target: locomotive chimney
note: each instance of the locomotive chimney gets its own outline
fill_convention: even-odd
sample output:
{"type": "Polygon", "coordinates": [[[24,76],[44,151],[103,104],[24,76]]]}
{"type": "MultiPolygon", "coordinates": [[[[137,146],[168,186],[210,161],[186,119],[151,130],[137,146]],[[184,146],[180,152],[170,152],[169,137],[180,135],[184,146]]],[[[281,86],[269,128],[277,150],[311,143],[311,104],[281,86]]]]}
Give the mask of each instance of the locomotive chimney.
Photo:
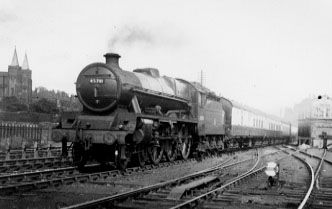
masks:
{"type": "Polygon", "coordinates": [[[116,65],[114,66],[119,67],[119,58],[122,57],[118,54],[114,53],[106,53],[104,56],[106,60],[106,64],[111,65],[116,65]]]}

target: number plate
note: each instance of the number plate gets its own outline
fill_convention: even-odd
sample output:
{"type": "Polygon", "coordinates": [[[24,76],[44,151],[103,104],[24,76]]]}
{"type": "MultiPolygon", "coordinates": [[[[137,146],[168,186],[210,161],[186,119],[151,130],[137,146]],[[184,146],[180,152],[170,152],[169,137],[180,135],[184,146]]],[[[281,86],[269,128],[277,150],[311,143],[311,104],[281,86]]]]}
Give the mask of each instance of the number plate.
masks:
{"type": "Polygon", "coordinates": [[[90,81],[91,84],[103,84],[104,83],[104,79],[100,78],[91,78],[90,81]]]}

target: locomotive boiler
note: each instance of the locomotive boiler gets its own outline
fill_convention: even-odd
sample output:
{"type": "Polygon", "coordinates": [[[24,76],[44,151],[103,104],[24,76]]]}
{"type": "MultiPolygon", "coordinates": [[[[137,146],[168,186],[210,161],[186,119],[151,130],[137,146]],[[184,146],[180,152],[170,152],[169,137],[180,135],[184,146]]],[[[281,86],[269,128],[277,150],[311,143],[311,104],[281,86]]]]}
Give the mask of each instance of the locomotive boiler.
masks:
{"type": "Polygon", "coordinates": [[[168,161],[172,161],[179,155],[185,159],[189,156],[192,145],[192,137],[197,134],[196,124],[197,120],[192,107],[195,95],[194,86],[187,81],[159,75],[159,70],[152,68],[136,69],[132,72],[122,70],[119,65],[119,54],[108,53],[104,55],[107,63],[94,63],[87,66],[82,70],[77,79],[76,86],[77,95],[83,106],[83,112],[75,118],[62,118],[59,128],[53,130],[53,140],[59,140],[64,138],[68,141],[73,142],[73,158],[76,165],[83,166],[87,160],[92,159],[102,162],[113,162],[121,168],[125,168],[130,160],[136,161],[141,165],[148,161],[157,164],[161,159],[164,152],[168,161]]]}
{"type": "Polygon", "coordinates": [[[84,110],[99,113],[109,112],[117,105],[122,105],[126,106],[130,104],[133,99],[139,101],[139,106],[142,108],[160,106],[162,112],[179,109],[188,110],[188,102],[190,99],[190,86],[185,82],[181,80],[159,75],[158,69],[150,68],[136,69],[132,72],[122,70],[119,66],[119,60],[120,56],[117,54],[109,53],[104,55],[106,59],[106,64],[102,63],[96,63],[89,65],[82,70],[77,79],[76,86],[77,95],[84,107],[84,110]]]}

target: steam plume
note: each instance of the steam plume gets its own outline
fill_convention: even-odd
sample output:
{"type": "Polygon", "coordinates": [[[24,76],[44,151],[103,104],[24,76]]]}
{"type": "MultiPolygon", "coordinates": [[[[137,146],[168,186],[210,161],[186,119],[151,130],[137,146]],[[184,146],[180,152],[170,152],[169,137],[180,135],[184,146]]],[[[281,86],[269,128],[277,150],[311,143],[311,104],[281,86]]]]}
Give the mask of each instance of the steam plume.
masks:
{"type": "Polygon", "coordinates": [[[125,25],[115,30],[110,39],[108,44],[110,51],[117,51],[125,48],[132,47],[141,47],[158,48],[167,46],[168,47],[178,47],[183,44],[183,39],[180,38],[176,30],[165,30],[165,28],[152,27],[152,26],[148,27],[145,25],[139,25],[125,25]]]}

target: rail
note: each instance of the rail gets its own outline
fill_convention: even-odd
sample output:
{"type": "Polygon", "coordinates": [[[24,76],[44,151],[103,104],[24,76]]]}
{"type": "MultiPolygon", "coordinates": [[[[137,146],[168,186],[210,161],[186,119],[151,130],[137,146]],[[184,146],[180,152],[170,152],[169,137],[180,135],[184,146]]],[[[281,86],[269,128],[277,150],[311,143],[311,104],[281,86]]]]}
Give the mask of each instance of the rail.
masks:
{"type": "MultiPolygon", "coordinates": [[[[227,163],[227,162],[222,163],[222,165],[218,165],[189,175],[179,178],[171,180],[164,182],[158,183],[154,185],[147,186],[133,191],[123,193],[99,199],[90,201],[67,207],[63,208],[65,209],[81,208],[89,208],[109,203],[115,200],[124,199],[142,194],[145,194],[149,192],[166,186],[175,184],[177,185],[181,182],[183,182],[193,178],[199,177],[201,175],[210,173],[219,169],[223,169],[229,167],[249,161],[253,160],[251,159],[248,159],[226,165],[223,165],[227,163]]],[[[255,163],[256,167],[258,163],[260,158],[258,156],[255,163]]],[[[265,155],[275,154],[273,153],[281,152],[279,151],[278,151],[270,153],[265,155]]],[[[249,170],[250,173],[254,167],[249,170]]],[[[235,178],[238,178],[242,176],[239,176],[235,178]]]]}
{"type": "MultiPolygon", "coordinates": [[[[191,208],[199,204],[199,203],[202,199],[206,199],[211,196],[214,196],[218,194],[223,192],[224,190],[230,186],[235,184],[251,176],[257,175],[259,173],[265,170],[265,166],[259,168],[255,170],[253,169],[259,164],[256,164],[252,169],[239,177],[234,179],[234,180],[224,185],[223,186],[211,191],[194,198],[183,203],[177,205],[169,209],[176,209],[189,207],[191,208]]],[[[302,159],[299,160],[306,162],[304,163],[310,167],[311,167],[307,162],[302,159]]],[[[287,151],[283,150],[281,150],[285,152],[287,151]]],[[[313,173],[312,167],[311,170],[313,173]]]]}
{"type": "MultiPolygon", "coordinates": [[[[215,193],[226,188],[231,185],[245,178],[250,175],[258,164],[259,162],[260,157],[258,156],[255,164],[253,167],[243,174],[237,177],[232,181],[216,189],[199,196],[185,202],[175,206],[169,209],[175,209],[184,207],[188,206],[192,207],[195,202],[198,203],[199,200],[215,193]]],[[[266,168],[265,167],[261,168],[262,169],[266,168]]]]}
{"type": "Polygon", "coordinates": [[[112,201],[119,199],[123,199],[126,198],[140,194],[143,194],[148,192],[165,186],[179,183],[195,177],[197,177],[205,173],[213,172],[215,170],[224,168],[228,167],[245,162],[252,160],[253,159],[248,159],[237,162],[223,166],[223,165],[227,163],[231,159],[229,159],[219,165],[200,171],[175,179],[174,179],[164,182],[159,183],[141,188],[136,190],[123,193],[98,199],[81,203],[63,208],[64,209],[77,209],[90,208],[94,206],[105,204],[112,201]]]}
{"type": "MultiPolygon", "coordinates": [[[[311,165],[304,159],[296,155],[290,153],[288,154],[292,155],[301,161],[305,163],[306,166],[310,172],[311,180],[309,188],[305,196],[298,207],[298,209],[300,209],[304,208],[305,205],[309,199],[310,196],[314,186],[316,178],[314,171],[311,165]]],[[[301,153],[310,157],[313,157],[321,160],[320,162],[319,169],[316,169],[319,171],[321,165],[324,158],[320,158],[314,155],[309,154],[305,152],[297,150],[297,149],[291,147],[287,147],[297,152],[299,151],[301,153]]],[[[327,152],[324,152],[324,156],[325,154],[327,152]]]]}
{"type": "Polygon", "coordinates": [[[185,202],[175,206],[169,209],[177,209],[189,206],[191,208],[199,203],[201,199],[204,199],[210,196],[213,196],[221,192],[228,187],[252,175],[253,175],[257,174],[265,169],[265,166],[262,167],[254,171],[244,174],[230,182],[218,188],[204,194],[194,198],[185,202]]]}
{"type": "MultiPolygon", "coordinates": [[[[313,189],[314,188],[312,188],[315,183],[316,181],[317,182],[318,177],[323,163],[325,160],[324,161],[326,154],[326,149],[324,149],[324,151],[323,155],[320,159],[320,161],[319,165],[316,170],[316,172],[314,174],[313,181],[311,183],[312,187],[310,188],[309,189],[306,196],[303,200],[301,204],[298,208],[298,209],[302,209],[307,203],[311,194],[311,193],[313,189]]],[[[318,184],[316,183],[316,187],[318,187],[318,184]]],[[[317,158],[319,157],[315,156],[313,156],[317,158]]],[[[304,154],[306,154],[305,152],[304,154]]]]}
{"type": "Polygon", "coordinates": [[[179,161],[161,163],[158,165],[147,165],[142,168],[140,167],[127,168],[125,172],[119,170],[115,170],[96,172],[95,171],[89,172],[95,168],[93,167],[98,165],[94,164],[87,166],[86,171],[88,173],[79,173],[74,175],[70,175],[70,172],[76,172],[72,167],[53,169],[42,171],[32,172],[28,172],[20,174],[8,175],[3,177],[3,179],[0,178],[4,182],[2,186],[0,182],[0,192],[5,194],[14,192],[20,190],[27,190],[45,188],[49,186],[55,185],[66,184],[70,184],[74,182],[84,182],[89,180],[93,181],[93,180],[102,178],[119,176],[125,174],[130,175],[134,173],[141,172],[145,170],[151,170],[155,168],[159,168],[179,164],[187,160],[177,160],[179,161]],[[30,176],[35,177],[39,176],[39,180],[34,181],[30,181],[18,182],[18,184],[6,184],[6,181],[23,180],[27,180],[30,176]],[[64,177],[59,177],[53,178],[52,175],[47,175],[53,173],[54,173],[56,177],[57,173],[64,177]],[[46,179],[40,178],[44,176],[47,177],[46,179]],[[66,176],[67,172],[69,175],[66,176]]]}
{"type": "Polygon", "coordinates": [[[300,204],[298,208],[298,209],[302,209],[305,205],[310,196],[311,192],[312,192],[315,181],[315,179],[314,172],[312,167],[306,160],[299,157],[295,155],[292,155],[295,157],[305,163],[305,164],[310,172],[311,180],[309,188],[304,198],[300,204]]]}
{"type": "Polygon", "coordinates": [[[1,176],[0,174],[0,185],[6,185],[6,184],[15,182],[16,183],[22,181],[22,180],[26,181],[30,179],[31,178],[36,178],[37,176],[41,179],[45,178],[47,174],[48,175],[53,175],[51,174],[59,173],[62,175],[69,172],[73,172],[77,169],[74,167],[67,167],[65,168],[51,169],[39,171],[29,172],[19,173],[3,175],[1,176]]]}

